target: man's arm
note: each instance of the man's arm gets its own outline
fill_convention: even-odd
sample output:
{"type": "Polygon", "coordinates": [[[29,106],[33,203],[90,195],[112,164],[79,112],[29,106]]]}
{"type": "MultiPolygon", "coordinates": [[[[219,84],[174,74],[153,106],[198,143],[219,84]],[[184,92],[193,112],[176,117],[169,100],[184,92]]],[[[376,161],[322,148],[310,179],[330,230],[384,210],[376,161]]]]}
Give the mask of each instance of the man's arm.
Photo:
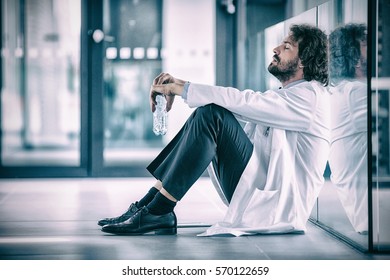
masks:
{"type": "Polygon", "coordinates": [[[192,83],[188,90],[187,103],[190,107],[197,107],[212,103],[225,108],[233,113],[243,120],[277,128],[298,131],[306,131],[310,126],[313,121],[317,99],[317,94],[310,82],[305,82],[299,86],[286,89],[274,90],[269,90],[263,93],[250,90],[241,91],[235,88],[214,86],[203,85],[192,83]]]}

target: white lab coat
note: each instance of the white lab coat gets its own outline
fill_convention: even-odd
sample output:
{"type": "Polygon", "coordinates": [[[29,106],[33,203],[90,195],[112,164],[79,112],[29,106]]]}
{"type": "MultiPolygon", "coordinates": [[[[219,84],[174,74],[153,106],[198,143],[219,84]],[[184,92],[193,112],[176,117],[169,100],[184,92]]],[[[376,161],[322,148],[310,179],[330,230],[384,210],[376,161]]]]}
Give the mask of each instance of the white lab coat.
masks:
{"type": "Polygon", "coordinates": [[[341,202],[352,225],[357,232],[364,233],[368,232],[368,180],[367,175],[368,171],[367,152],[367,84],[359,81],[349,81],[345,80],[336,86],[329,88],[331,95],[331,126],[332,130],[331,135],[331,150],[329,158],[329,163],[331,170],[331,180],[335,186],[341,202]]]}
{"type": "MultiPolygon", "coordinates": [[[[213,103],[232,111],[239,120],[246,120],[245,131],[254,145],[253,153],[240,179],[223,221],[219,222],[208,229],[202,236],[226,234],[231,234],[236,236],[260,233],[276,233],[301,232],[305,230],[307,221],[324,181],[323,174],[328,157],[329,149],[330,126],[329,105],[329,93],[317,82],[309,82],[301,80],[279,90],[269,90],[263,93],[250,90],[240,91],[234,88],[230,88],[192,84],[188,89],[187,102],[191,108],[213,103]]],[[[211,165],[208,170],[214,185],[220,189],[211,165]]],[[[223,194],[219,192],[224,200],[223,194]]]]}

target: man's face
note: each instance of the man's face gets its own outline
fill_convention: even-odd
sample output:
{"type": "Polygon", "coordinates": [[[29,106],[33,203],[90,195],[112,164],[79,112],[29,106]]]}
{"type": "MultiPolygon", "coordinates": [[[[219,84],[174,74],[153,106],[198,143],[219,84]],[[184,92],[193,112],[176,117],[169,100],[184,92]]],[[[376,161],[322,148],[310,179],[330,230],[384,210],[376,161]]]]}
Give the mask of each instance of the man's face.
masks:
{"type": "Polygon", "coordinates": [[[298,43],[293,41],[290,35],[278,46],[273,50],[274,54],[273,59],[268,67],[268,71],[278,79],[282,82],[288,81],[291,77],[295,76],[296,72],[299,70],[299,66],[300,62],[298,55],[298,43]]]}

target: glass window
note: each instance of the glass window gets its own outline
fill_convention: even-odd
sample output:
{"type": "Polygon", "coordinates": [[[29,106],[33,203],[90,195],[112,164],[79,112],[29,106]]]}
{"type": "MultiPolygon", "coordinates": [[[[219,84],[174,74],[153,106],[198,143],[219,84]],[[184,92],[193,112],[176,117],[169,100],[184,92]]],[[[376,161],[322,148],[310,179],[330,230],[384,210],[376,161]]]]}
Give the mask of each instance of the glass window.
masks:
{"type": "Polygon", "coordinates": [[[28,0],[22,1],[2,0],[2,47],[1,51],[2,59],[1,125],[2,129],[2,166],[11,166],[48,165],[71,166],[78,166],[80,162],[79,146],[80,142],[80,92],[79,88],[80,42],[80,0],[54,0],[36,1],[28,0]]]}
{"type": "Polygon", "coordinates": [[[176,98],[174,106],[168,114],[168,133],[163,136],[156,136],[151,128],[153,124],[148,95],[153,79],[162,72],[168,72],[177,77],[195,82],[210,84],[214,83],[215,70],[214,61],[214,40],[215,10],[213,1],[203,0],[199,1],[181,0],[162,1],[158,0],[130,1],[125,0],[115,1],[105,0],[103,6],[103,24],[105,56],[103,60],[104,90],[103,96],[104,100],[104,166],[123,166],[140,165],[144,166],[149,162],[160,152],[162,148],[177,132],[192,111],[180,98],[176,98]]]}
{"type": "Polygon", "coordinates": [[[325,183],[318,200],[318,206],[319,212],[317,218],[319,222],[343,235],[348,241],[352,241],[363,250],[368,250],[368,234],[369,226],[368,195],[369,189],[368,185],[367,104],[367,12],[361,12],[362,8],[367,7],[367,0],[340,0],[338,1],[331,1],[318,7],[319,16],[318,21],[319,26],[326,31],[329,37],[329,83],[328,87],[331,103],[331,132],[332,136],[325,183]]]}

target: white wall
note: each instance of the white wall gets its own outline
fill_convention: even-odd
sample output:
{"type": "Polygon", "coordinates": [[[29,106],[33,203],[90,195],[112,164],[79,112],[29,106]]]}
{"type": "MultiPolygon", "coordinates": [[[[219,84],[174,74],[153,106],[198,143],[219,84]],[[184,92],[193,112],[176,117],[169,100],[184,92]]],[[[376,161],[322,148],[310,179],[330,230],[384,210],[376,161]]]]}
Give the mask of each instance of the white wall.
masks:
{"type": "MultiPolygon", "coordinates": [[[[176,77],[196,83],[211,84],[215,84],[215,1],[211,0],[165,0],[163,14],[163,71],[171,74],[176,77]]],[[[182,126],[192,111],[183,101],[181,98],[176,98],[173,109],[169,112],[168,131],[165,141],[170,140],[182,126]]]]}

